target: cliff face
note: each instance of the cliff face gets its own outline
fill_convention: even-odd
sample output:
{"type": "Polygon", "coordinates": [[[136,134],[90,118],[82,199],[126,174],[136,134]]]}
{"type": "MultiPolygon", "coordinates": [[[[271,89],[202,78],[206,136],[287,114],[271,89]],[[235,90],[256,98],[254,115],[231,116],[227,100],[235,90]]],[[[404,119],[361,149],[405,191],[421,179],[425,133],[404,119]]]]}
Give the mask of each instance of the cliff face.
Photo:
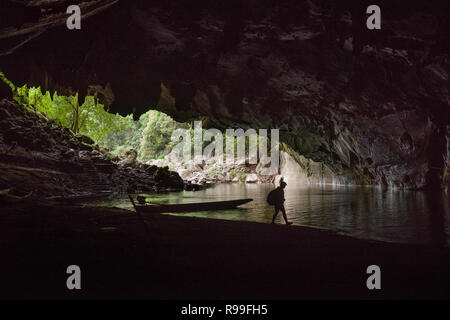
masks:
{"type": "MultiPolygon", "coordinates": [[[[429,186],[448,185],[450,133],[448,87],[449,54],[448,23],[444,18],[449,8],[444,1],[391,3],[379,0],[382,13],[382,29],[373,31],[367,30],[365,10],[370,3],[358,1],[328,2],[315,0],[303,1],[266,1],[198,2],[194,5],[186,1],[104,1],[86,2],[93,14],[82,20],[82,30],[69,31],[56,12],[65,6],[63,1],[47,1],[46,11],[36,12],[41,4],[26,8],[17,3],[1,11],[3,16],[9,11],[32,12],[27,34],[10,28],[0,30],[1,49],[0,68],[16,84],[37,84],[52,90],[76,89],[86,93],[90,86],[109,86],[111,90],[101,90],[105,101],[111,104],[111,111],[138,114],[157,104],[159,109],[181,121],[200,115],[206,117],[207,125],[222,128],[229,127],[280,128],[285,149],[297,162],[302,157],[321,163],[348,182],[385,184],[415,188],[429,186]],[[51,24],[39,27],[44,15],[51,24]]],[[[19,31],[26,28],[15,23],[19,31]]]]}

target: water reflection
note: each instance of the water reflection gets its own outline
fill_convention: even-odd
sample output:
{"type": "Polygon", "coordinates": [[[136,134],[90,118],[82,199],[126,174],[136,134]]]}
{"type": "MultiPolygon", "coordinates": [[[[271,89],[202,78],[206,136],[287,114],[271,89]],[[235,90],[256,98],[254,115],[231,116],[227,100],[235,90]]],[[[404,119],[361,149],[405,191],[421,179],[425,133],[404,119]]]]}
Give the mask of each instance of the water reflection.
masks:
{"type": "MultiPolygon", "coordinates": [[[[450,221],[448,206],[448,196],[440,193],[426,194],[422,192],[395,190],[384,190],[374,187],[339,186],[325,185],[297,185],[290,183],[285,190],[285,206],[288,217],[295,225],[314,227],[333,230],[345,234],[361,238],[407,243],[432,243],[438,246],[449,245],[450,221]]],[[[212,212],[195,212],[182,215],[233,220],[256,221],[270,224],[274,209],[266,203],[266,195],[274,188],[273,184],[221,184],[211,188],[195,192],[187,191],[155,195],[147,195],[153,203],[180,203],[253,198],[253,202],[240,207],[244,209],[212,212]]],[[[133,208],[125,196],[98,203],[128,208],[133,208]]],[[[275,222],[283,223],[281,215],[275,222]]]]}

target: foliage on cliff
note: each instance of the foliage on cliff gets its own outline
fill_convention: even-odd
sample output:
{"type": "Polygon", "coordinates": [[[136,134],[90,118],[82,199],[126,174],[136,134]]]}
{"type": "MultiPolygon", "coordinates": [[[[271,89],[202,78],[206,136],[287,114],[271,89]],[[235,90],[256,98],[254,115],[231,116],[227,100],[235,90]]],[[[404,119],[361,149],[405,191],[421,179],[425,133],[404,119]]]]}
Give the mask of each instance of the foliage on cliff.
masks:
{"type": "Polygon", "coordinates": [[[163,113],[154,110],[148,111],[148,121],[146,126],[142,133],[142,137],[140,149],[140,160],[145,161],[162,157],[170,152],[176,143],[171,141],[171,136],[173,131],[179,128],[188,128],[188,124],[179,123],[175,121],[169,116],[163,113]]]}
{"type": "Polygon", "coordinates": [[[29,88],[25,85],[17,89],[17,100],[26,107],[42,112],[49,118],[61,125],[69,128],[75,133],[80,133],[90,136],[96,143],[101,144],[112,132],[122,132],[131,126],[133,121],[132,116],[123,117],[118,114],[112,114],[106,111],[103,105],[99,103],[93,96],[87,96],[81,104],[77,93],[69,96],[60,95],[56,92],[51,96],[49,92],[42,93],[40,88],[29,88]]]}
{"type": "MultiPolygon", "coordinates": [[[[96,96],[88,95],[81,104],[78,92],[67,96],[56,92],[52,95],[48,92],[43,93],[39,87],[17,87],[2,74],[0,74],[0,79],[10,87],[14,94],[14,98],[27,109],[42,112],[50,119],[62,126],[69,128],[73,132],[89,136],[97,144],[107,148],[115,155],[124,156],[131,148],[137,152],[137,159],[142,162],[162,158],[169,153],[178,142],[171,139],[173,131],[180,128],[189,130],[193,145],[194,129],[192,124],[177,122],[164,113],[154,110],[150,110],[143,114],[135,121],[132,114],[125,116],[110,113],[99,101],[96,96]]],[[[237,149],[237,139],[225,135],[225,145],[234,144],[235,152],[237,149]]],[[[211,142],[203,141],[203,148],[211,142]]],[[[250,141],[246,139],[246,150],[250,141]]],[[[206,129],[202,129],[203,134],[206,129]]]]}
{"type": "Polygon", "coordinates": [[[48,92],[42,93],[40,87],[33,87],[29,88],[25,85],[17,88],[4,74],[0,72],[0,79],[12,89],[14,98],[26,108],[44,113],[49,118],[61,125],[70,129],[75,133],[80,133],[91,137],[97,144],[102,145],[118,155],[123,154],[128,150],[133,149],[137,151],[139,160],[144,161],[161,157],[170,152],[174,144],[171,140],[171,133],[178,128],[188,128],[188,125],[177,122],[165,114],[154,110],[150,110],[142,115],[136,122],[131,114],[124,117],[118,114],[109,113],[103,105],[99,103],[95,96],[87,96],[80,105],[78,93],[69,96],[61,95],[56,92],[52,95],[48,92]]]}

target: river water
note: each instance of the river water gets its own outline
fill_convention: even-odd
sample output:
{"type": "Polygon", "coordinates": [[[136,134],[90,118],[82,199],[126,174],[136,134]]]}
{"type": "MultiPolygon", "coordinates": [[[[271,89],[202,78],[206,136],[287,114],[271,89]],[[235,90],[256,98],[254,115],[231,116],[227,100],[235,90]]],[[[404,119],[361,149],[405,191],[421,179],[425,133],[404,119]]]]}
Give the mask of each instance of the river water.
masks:
{"type": "MultiPolygon", "coordinates": [[[[402,243],[414,243],[444,245],[450,245],[450,220],[448,195],[442,194],[434,194],[430,197],[421,192],[396,190],[382,190],[376,187],[290,184],[285,189],[285,206],[288,218],[295,225],[325,229],[359,238],[402,243]]],[[[196,192],[186,191],[147,195],[147,199],[155,203],[177,203],[200,202],[228,200],[252,197],[253,201],[235,210],[184,213],[179,215],[231,220],[252,221],[266,223],[270,223],[273,215],[273,208],[266,203],[267,194],[274,188],[274,184],[219,184],[210,188],[196,192]]],[[[105,205],[133,209],[126,195],[100,201],[96,201],[95,205],[105,205]]],[[[275,223],[284,224],[282,216],[280,212],[275,223]]]]}

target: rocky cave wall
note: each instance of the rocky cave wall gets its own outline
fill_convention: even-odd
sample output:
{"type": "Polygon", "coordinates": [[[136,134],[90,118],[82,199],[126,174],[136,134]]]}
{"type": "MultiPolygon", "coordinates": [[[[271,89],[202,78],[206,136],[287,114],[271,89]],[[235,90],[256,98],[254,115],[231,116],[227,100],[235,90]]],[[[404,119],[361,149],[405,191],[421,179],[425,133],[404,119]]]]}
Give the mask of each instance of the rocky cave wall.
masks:
{"type": "Polygon", "coordinates": [[[74,134],[70,129],[60,126],[39,113],[27,109],[17,103],[0,99],[0,190],[11,189],[12,193],[19,195],[31,194],[31,199],[54,198],[68,198],[115,193],[125,193],[158,192],[170,190],[182,190],[185,185],[177,173],[172,172],[167,169],[140,163],[136,161],[137,154],[130,153],[121,158],[113,155],[106,149],[95,144],[91,138],[80,134],[74,134]]]}
{"type": "MultiPolygon", "coordinates": [[[[365,28],[367,1],[255,1],[251,0],[215,1],[120,1],[107,0],[85,1],[87,15],[82,21],[82,30],[70,31],[65,27],[65,1],[3,1],[0,13],[0,69],[16,84],[40,85],[45,89],[63,91],[79,90],[85,94],[92,85],[111,88],[103,91],[103,98],[114,112],[141,114],[153,105],[180,121],[202,116],[209,127],[279,128],[285,151],[301,165],[304,158],[325,165],[337,177],[347,182],[420,188],[426,186],[448,186],[450,130],[449,124],[448,73],[449,68],[448,5],[447,1],[377,1],[382,10],[382,29],[371,31],[365,28]],[[14,14],[23,18],[13,19],[14,14]]],[[[3,84],[0,93],[8,94],[3,84]]]]}

